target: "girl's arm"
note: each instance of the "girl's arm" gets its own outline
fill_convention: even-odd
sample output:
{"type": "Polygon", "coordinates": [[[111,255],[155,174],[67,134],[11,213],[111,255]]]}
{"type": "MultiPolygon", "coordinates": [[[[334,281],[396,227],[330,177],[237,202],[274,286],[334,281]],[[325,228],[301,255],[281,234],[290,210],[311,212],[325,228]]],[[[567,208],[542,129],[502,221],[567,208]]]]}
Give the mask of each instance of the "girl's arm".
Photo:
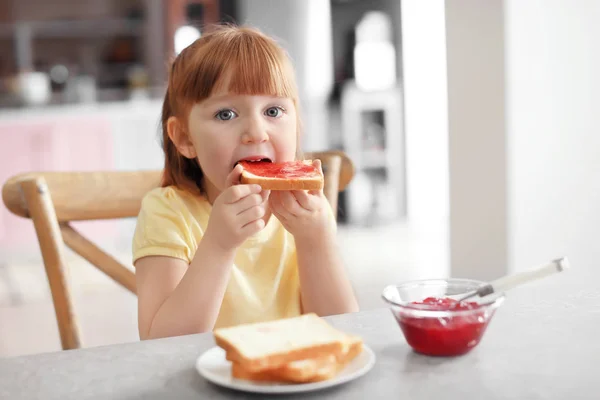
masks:
{"type": "Polygon", "coordinates": [[[169,257],[150,256],[139,259],[136,263],[139,331],[141,339],[164,337],[211,331],[217,319],[228,281],[237,248],[247,238],[264,228],[268,192],[261,191],[260,185],[237,185],[242,168],[239,164],[228,176],[228,187],[215,199],[206,231],[189,266],[185,261],[169,257]]]}
{"type": "Polygon", "coordinates": [[[313,312],[321,316],[355,312],[359,309],[353,290],[343,265],[337,246],[334,232],[328,231],[321,231],[312,237],[297,237],[296,242],[303,312],[313,312]]]}
{"type": "Polygon", "coordinates": [[[211,243],[208,237],[201,240],[195,255],[189,266],[182,260],[169,257],[151,256],[142,258],[136,262],[136,273],[138,297],[138,320],[140,339],[147,339],[204,332],[212,330],[217,318],[227,285],[234,258],[234,251],[225,251],[211,243]]]}
{"type": "MultiPolygon", "coordinates": [[[[273,191],[270,196],[269,203],[273,212],[285,227],[294,237],[296,246],[301,290],[303,312],[314,312],[321,316],[354,312],[359,310],[357,302],[337,248],[335,226],[335,220],[328,202],[322,190],[305,192],[307,191],[273,191]]],[[[315,160],[317,167],[321,168],[320,160],[315,160]]]]}

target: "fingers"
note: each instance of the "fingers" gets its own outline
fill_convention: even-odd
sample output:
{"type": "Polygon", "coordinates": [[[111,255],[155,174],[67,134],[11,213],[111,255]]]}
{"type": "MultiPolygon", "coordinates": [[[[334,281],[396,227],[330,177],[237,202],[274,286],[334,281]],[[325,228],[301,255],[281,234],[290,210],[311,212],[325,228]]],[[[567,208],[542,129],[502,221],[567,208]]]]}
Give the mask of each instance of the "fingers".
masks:
{"type": "Polygon", "coordinates": [[[242,227],[256,220],[261,219],[265,216],[266,212],[265,207],[261,205],[257,205],[259,206],[254,206],[246,210],[241,213],[236,217],[239,223],[242,227]]]}
{"type": "Polygon", "coordinates": [[[226,187],[228,187],[236,185],[240,183],[240,179],[243,169],[242,165],[238,163],[230,173],[226,179],[226,187]]]}
{"type": "MultiPolygon", "coordinates": [[[[269,191],[263,191],[260,185],[253,184],[251,185],[240,184],[240,178],[243,168],[241,164],[237,164],[227,177],[226,184],[227,190],[225,188],[223,201],[227,204],[233,204],[246,197],[255,194],[261,193],[262,199],[268,198],[269,191]]],[[[248,207],[239,209],[238,212],[242,211],[248,207]]]]}
{"type": "Polygon", "coordinates": [[[259,194],[253,194],[246,197],[236,203],[237,215],[242,226],[244,226],[249,223],[265,216],[266,212],[265,204],[268,200],[268,192],[266,195],[264,191],[259,194]]]}
{"type": "Polygon", "coordinates": [[[280,221],[283,223],[285,223],[287,220],[288,219],[271,206],[271,211],[274,216],[280,221]]]}
{"type": "Polygon", "coordinates": [[[265,226],[265,221],[262,219],[259,219],[252,221],[242,227],[240,234],[244,236],[244,237],[248,237],[253,235],[261,231],[265,226]]]}
{"type": "Polygon", "coordinates": [[[308,193],[302,190],[295,190],[297,191],[292,191],[292,194],[295,198],[298,204],[303,208],[309,211],[313,209],[314,208],[313,203],[311,200],[311,198],[308,193]]]}
{"type": "Polygon", "coordinates": [[[265,227],[265,222],[263,218],[266,214],[266,209],[265,205],[269,200],[270,191],[263,191],[259,194],[254,194],[241,201],[240,204],[247,201],[248,203],[253,204],[239,213],[237,217],[239,218],[242,225],[241,234],[250,236],[258,232],[265,227]]]}
{"type": "Polygon", "coordinates": [[[317,159],[313,160],[313,165],[319,170],[323,173],[322,168],[322,164],[320,159],[317,159]]]}
{"type": "Polygon", "coordinates": [[[280,199],[281,203],[286,210],[291,214],[295,216],[297,216],[299,211],[298,208],[299,204],[292,192],[288,191],[283,191],[281,192],[280,193],[280,199]]]}
{"type": "Polygon", "coordinates": [[[232,204],[237,202],[241,199],[254,194],[258,194],[262,191],[260,185],[243,185],[239,184],[239,185],[232,186],[227,189],[223,193],[223,199],[224,203],[228,204],[232,204]]]}
{"type": "Polygon", "coordinates": [[[284,223],[287,221],[290,216],[284,209],[276,194],[274,197],[272,194],[270,198],[269,196],[269,205],[271,209],[271,212],[276,216],[278,220],[284,223]],[[285,215],[283,214],[287,214],[287,216],[285,215]]]}
{"type": "Polygon", "coordinates": [[[283,198],[286,194],[291,195],[287,192],[280,191],[272,192],[269,198],[269,203],[274,213],[279,217],[286,219],[294,218],[295,216],[284,202],[283,198]]]}
{"type": "Polygon", "coordinates": [[[307,191],[301,190],[293,190],[295,191],[282,192],[281,197],[281,202],[288,212],[292,214],[297,216],[304,213],[306,211],[310,212],[316,210],[318,207],[315,196],[310,195],[307,191]]]}
{"type": "MultiPolygon", "coordinates": [[[[251,225],[258,220],[261,220],[266,214],[266,210],[265,205],[268,200],[270,192],[268,191],[262,191],[259,193],[253,193],[241,198],[241,199],[231,205],[236,214],[236,218],[243,231],[245,230],[247,225],[251,225]]],[[[262,223],[252,225],[259,230],[264,226],[264,220],[262,223]]],[[[229,190],[235,190],[240,186],[249,186],[247,185],[239,185],[229,190]]],[[[250,230],[255,229],[249,227],[250,230]]]]}
{"type": "Polygon", "coordinates": [[[281,216],[282,207],[281,203],[279,199],[279,193],[278,191],[274,191],[269,197],[269,205],[272,212],[279,218],[283,218],[282,214],[281,216]]]}
{"type": "Polygon", "coordinates": [[[317,191],[317,195],[311,195],[310,192],[299,190],[297,191],[273,191],[270,195],[269,200],[269,204],[273,212],[279,219],[290,220],[300,217],[307,217],[320,209],[323,198],[322,191],[317,191]]]}
{"type": "MultiPolygon", "coordinates": [[[[316,159],[314,160],[313,161],[313,165],[323,174],[321,159],[316,159]]],[[[316,195],[314,196],[322,195],[323,193],[322,189],[318,189],[320,190],[310,190],[308,193],[311,195],[316,195]]]]}
{"type": "Polygon", "coordinates": [[[238,215],[253,207],[258,206],[264,204],[266,200],[264,196],[261,191],[261,193],[254,193],[242,198],[233,204],[234,210],[237,215],[238,215]]]}
{"type": "Polygon", "coordinates": [[[268,190],[263,190],[261,193],[261,195],[264,201],[267,201],[269,199],[270,193],[272,191],[268,190]]]}

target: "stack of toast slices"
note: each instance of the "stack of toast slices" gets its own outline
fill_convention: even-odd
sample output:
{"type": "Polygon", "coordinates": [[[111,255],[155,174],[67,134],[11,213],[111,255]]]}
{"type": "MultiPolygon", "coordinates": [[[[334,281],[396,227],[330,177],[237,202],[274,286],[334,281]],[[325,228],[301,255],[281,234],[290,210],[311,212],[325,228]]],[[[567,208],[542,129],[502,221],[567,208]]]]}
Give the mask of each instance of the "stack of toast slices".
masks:
{"type": "Polygon", "coordinates": [[[363,351],[363,342],[360,337],[342,332],[329,325],[325,320],[312,313],[296,317],[218,329],[214,331],[215,340],[218,346],[225,350],[227,359],[231,362],[232,378],[258,382],[287,383],[307,383],[323,381],[334,378],[344,367],[363,351]]]}

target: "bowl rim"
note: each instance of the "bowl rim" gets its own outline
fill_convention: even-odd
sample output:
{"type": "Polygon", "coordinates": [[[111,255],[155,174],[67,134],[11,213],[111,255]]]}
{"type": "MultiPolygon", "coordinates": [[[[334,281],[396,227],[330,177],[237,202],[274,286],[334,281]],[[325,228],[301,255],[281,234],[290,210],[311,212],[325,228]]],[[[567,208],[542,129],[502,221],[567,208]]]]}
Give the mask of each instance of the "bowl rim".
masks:
{"type": "Polygon", "coordinates": [[[504,301],[506,297],[504,293],[495,293],[483,298],[488,300],[480,303],[479,306],[471,309],[454,311],[450,310],[433,310],[426,305],[416,305],[408,303],[399,303],[389,298],[386,294],[389,290],[401,287],[420,286],[428,284],[432,286],[436,286],[442,283],[447,284],[452,283],[475,284],[475,287],[487,284],[487,282],[472,279],[458,278],[431,278],[429,279],[422,279],[405,281],[395,284],[387,285],[383,290],[381,296],[384,301],[394,309],[398,310],[402,313],[417,317],[435,317],[466,316],[484,311],[497,309],[504,301]]]}

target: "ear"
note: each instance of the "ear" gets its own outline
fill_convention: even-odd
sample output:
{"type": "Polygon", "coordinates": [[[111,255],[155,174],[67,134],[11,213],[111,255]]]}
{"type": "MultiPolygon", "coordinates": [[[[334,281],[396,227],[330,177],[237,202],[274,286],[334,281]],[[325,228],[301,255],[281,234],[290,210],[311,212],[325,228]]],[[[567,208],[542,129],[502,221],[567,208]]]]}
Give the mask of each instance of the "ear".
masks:
{"type": "Polygon", "coordinates": [[[197,154],[194,146],[187,131],[181,123],[177,117],[172,116],[168,119],[167,124],[167,130],[169,137],[174,144],[177,149],[181,154],[187,158],[191,159],[196,158],[197,154]]]}

